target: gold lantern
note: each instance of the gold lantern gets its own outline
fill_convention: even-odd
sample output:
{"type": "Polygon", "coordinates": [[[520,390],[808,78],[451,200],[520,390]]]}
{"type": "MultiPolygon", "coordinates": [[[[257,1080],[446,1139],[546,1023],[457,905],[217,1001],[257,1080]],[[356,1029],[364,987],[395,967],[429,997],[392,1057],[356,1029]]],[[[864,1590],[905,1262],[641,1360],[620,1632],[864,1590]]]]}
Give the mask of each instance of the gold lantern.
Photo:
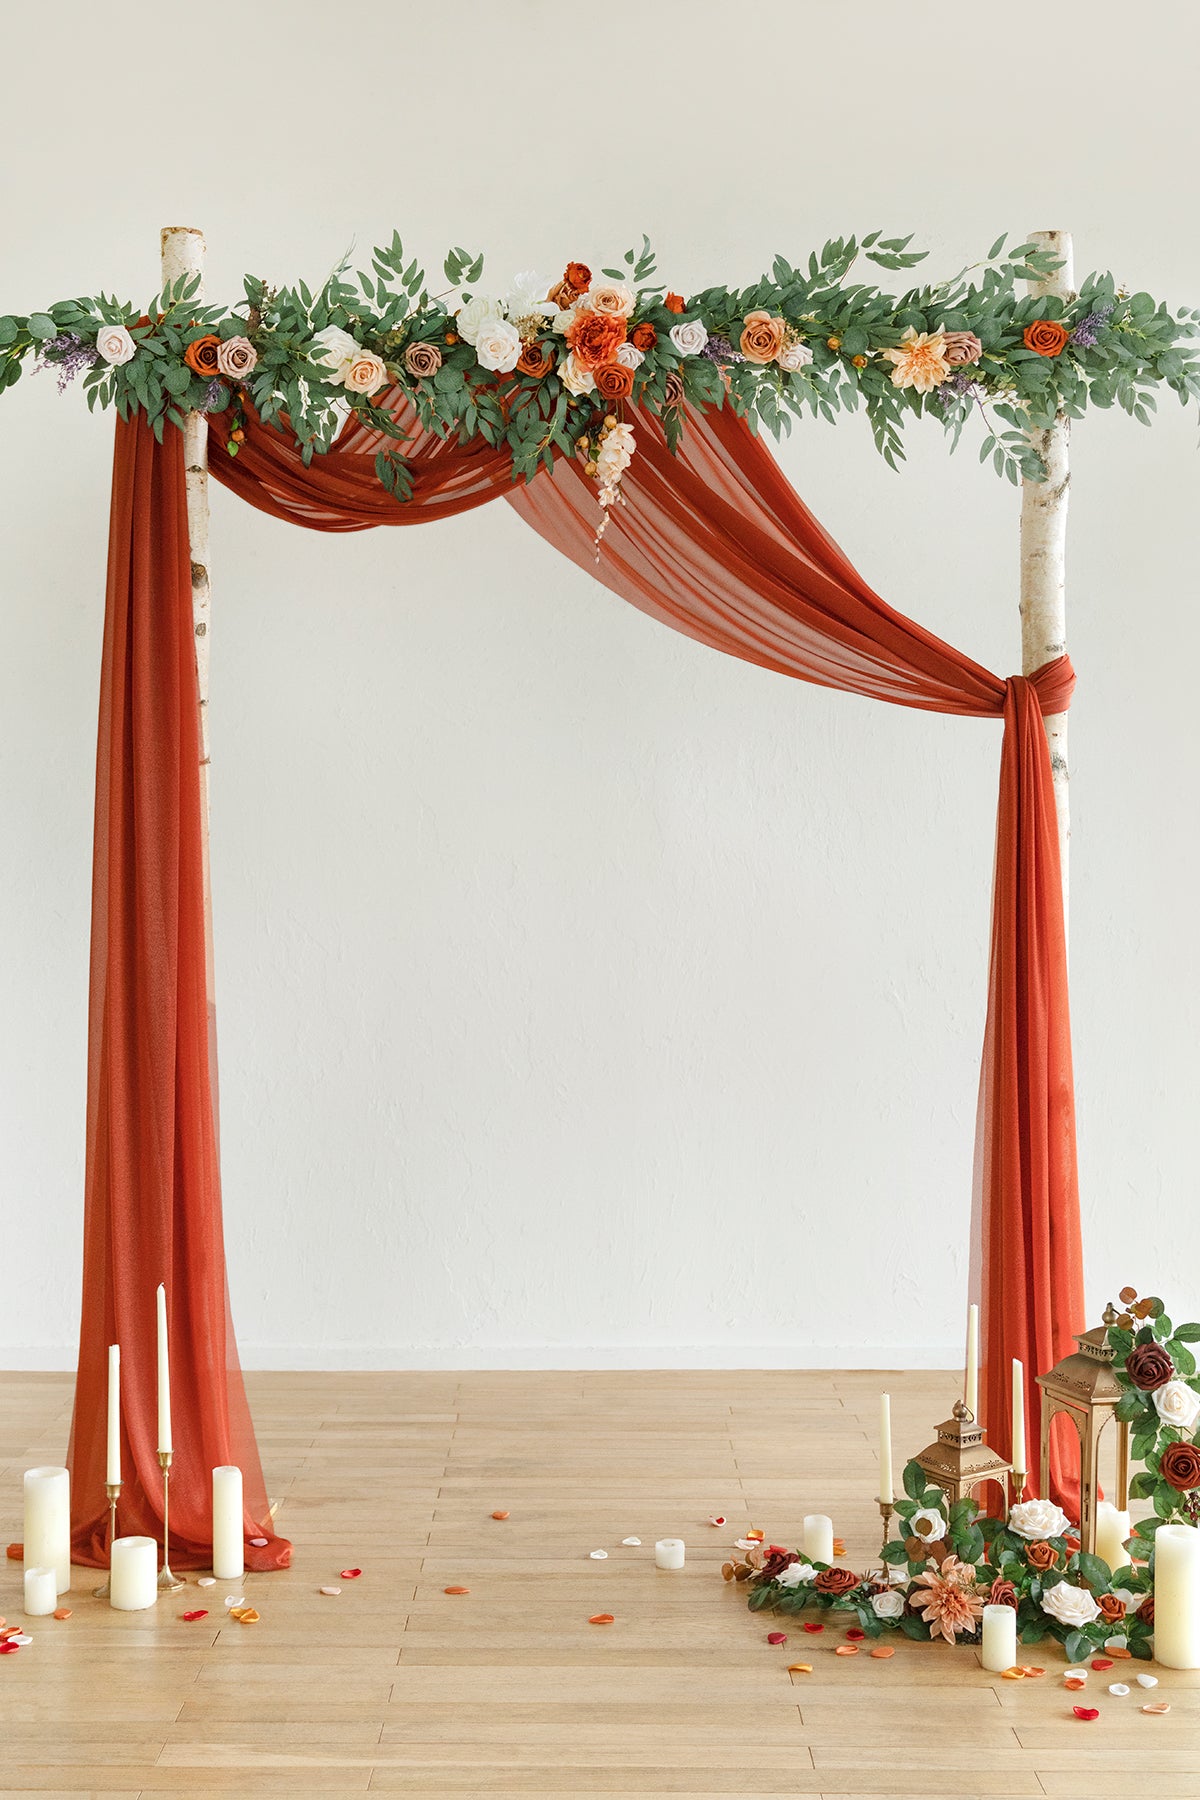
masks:
{"type": "MultiPolygon", "coordinates": [[[[1059,1362],[1048,1374],[1037,1377],[1037,1384],[1042,1391],[1040,1451],[1041,1494],[1049,1493],[1049,1456],[1051,1421],[1060,1411],[1072,1417],[1080,1442],[1081,1460],[1079,1514],[1081,1548],[1095,1554],[1097,1524],[1096,1511],[1099,1492],[1099,1447],[1101,1435],[1123,1392],[1113,1366],[1115,1352],[1108,1343],[1108,1329],[1119,1317],[1110,1301],[1104,1312],[1102,1326],[1074,1336],[1078,1349],[1059,1362]]],[[[1117,1420],[1117,1510],[1127,1511],[1129,1502],[1130,1431],[1128,1422],[1117,1420]]]]}
{"type": "Polygon", "coordinates": [[[939,1426],[937,1440],[914,1459],[930,1480],[945,1491],[952,1503],[988,1480],[994,1480],[1004,1489],[1003,1478],[1013,1467],[988,1447],[984,1433],[963,1401],[955,1402],[952,1418],[939,1426]]]}

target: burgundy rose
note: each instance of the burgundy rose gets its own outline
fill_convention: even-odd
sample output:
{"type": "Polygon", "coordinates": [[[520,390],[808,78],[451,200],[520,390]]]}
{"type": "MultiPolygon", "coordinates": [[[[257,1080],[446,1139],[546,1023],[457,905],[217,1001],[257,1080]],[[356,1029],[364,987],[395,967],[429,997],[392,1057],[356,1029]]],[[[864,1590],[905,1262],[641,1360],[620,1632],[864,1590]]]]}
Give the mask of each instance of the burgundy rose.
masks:
{"type": "Polygon", "coordinates": [[[1133,1346],[1126,1359],[1126,1372],[1131,1382],[1142,1391],[1150,1392],[1162,1387],[1175,1373],[1171,1358],[1163,1347],[1155,1342],[1133,1346]]]}
{"type": "Polygon", "coordinates": [[[1018,1599],[1016,1589],[1012,1582],[1006,1578],[998,1577],[993,1582],[989,1593],[988,1604],[1006,1606],[1016,1609],[1018,1605],[1018,1599]]]}
{"type": "Polygon", "coordinates": [[[859,1585],[859,1576],[850,1570],[839,1566],[833,1566],[819,1572],[816,1577],[814,1585],[821,1592],[835,1596],[844,1595],[859,1585]]]}
{"type": "Polygon", "coordinates": [[[1173,1442],[1162,1452],[1158,1472],[1176,1491],[1185,1492],[1200,1487],[1200,1450],[1191,1442],[1173,1442]]]}

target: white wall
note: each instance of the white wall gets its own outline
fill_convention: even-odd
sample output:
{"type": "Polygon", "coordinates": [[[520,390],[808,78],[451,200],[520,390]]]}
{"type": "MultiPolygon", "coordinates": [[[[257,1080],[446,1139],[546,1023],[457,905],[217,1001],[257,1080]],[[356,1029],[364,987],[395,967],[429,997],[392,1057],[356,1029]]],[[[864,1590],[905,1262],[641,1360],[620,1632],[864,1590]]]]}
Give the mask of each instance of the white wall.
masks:
{"type": "MultiPolygon", "coordinates": [[[[998,725],[930,717],[806,688],[717,656],[647,621],[551,553],[500,504],[429,530],[321,538],[268,520],[219,492],[214,496],[214,844],[226,1210],[235,1311],[247,1360],[265,1365],[952,1362],[959,1340],[999,742],[998,725]]],[[[1200,247],[1187,229],[1197,137],[1184,58],[1112,90],[1113,41],[1094,7],[1047,44],[1041,24],[870,4],[835,22],[827,7],[685,3],[376,9],[355,0],[339,8],[210,6],[201,20],[106,18],[73,2],[5,92],[0,309],[25,310],[75,291],[153,292],[161,223],[199,223],[210,236],[210,293],[235,295],[242,271],[319,278],[353,235],[362,251],[394,225],[435,267],[451,242],[485,247],[493,271],[608,262],[645,228],[675,288],[741,278],[850,229],[916,230],[949,275],[1006,229],[1073,228],[1082,270],[1098,264],[1177,303],[1200,300],[1200,247]],[[1068,81],[1066,131],[1046,125],[1057,80],[1068,81]]],[[[1077,431],[1071,529],[1071,647],[1076,667],[1072,948],[1083,1186],[1092,1312],[1127,1279],[1200,1304],[1194,1125],[1197,1082],[1195,608],[1196,421],[1171,401],[1154,431],[1100,414],[1077,431]]],[[[0,717],[0,1233],[0,1365],[69,1363],[78,1313],[91,795],[111,427],[43,374],[0,401],[0,717]]],[[[790,477],[885,596],[1001,673],[1018,664],[1016,495],[928,427],[911,433],[908,469],[889,474],[855,419],[803,428],[782,454],[790,477]]],[[[1155,16],[1164,43],[1190,14],[1170,5],[1155,16]]]]}

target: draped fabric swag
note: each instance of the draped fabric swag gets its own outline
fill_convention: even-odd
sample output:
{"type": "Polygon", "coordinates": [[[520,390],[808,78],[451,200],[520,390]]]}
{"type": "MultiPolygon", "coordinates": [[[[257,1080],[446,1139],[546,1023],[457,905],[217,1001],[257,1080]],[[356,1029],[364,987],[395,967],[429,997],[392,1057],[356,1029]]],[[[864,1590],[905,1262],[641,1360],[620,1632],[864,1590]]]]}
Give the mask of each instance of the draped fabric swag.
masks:
{"type": "MultiPolygon", "coordinates": [[[[325,532],[424,522],[504,497],[537,532],[626,601],[710,647],[800,680],[910,707],[1004,721],[989,974],[976,1158],[972,1275],[982,1308],[981,1414],[994,1447],[1008,1454],[1011,1358],[1040,1373],[1069,1351],[1084,1318],[1065,940],[1055,806],[1042,714],[1068,705],[1075,677],[1065,657],[1026,677],[999,678],[888,606],[870,589],[798,498],[768,450],[732,413],[689,414],[679,453],[669,453],[656,419],[634,410],[638,448],[595,560],[596,489],[576,464],[562,460],[527,487],[513,487],[505,449],[448,443],[420,431],[402,395],[392,394],[415,475],[412,500],[398,504],[377,483],[372,460],[382,441],[352,418],[334,449],[305,468],[294,441],[252,418],[238,458],[213,457],[213,478],[270,515],[325,532]]],[[[169,431],[161,447],[140,421],[118,425],[98,777],[93,972],[84,1301],[74,1438],[77,1545],[99,1542],[104,1429],[96,1376],[115,1321],[152,1319],[152,1293],[164,1267],[174,1300],[173,1355],[192,1372],[179,1391],[178,1461],[191,1471],[172,1492],[172,1524],[190,1547],[206,1543],[206,1515],[194,1500],[213,1460],[258,1467],[227,1314],[209,1068],[203,1045],[204,930],[182,929],[199,904],[200,825],[195,683],[180,433],[169,431]],[[175,1020],[175,1053],[128,1054],[132,1033],[164,1031],[175,1020]],[[169,768],[172,805],[137,824],[142,785],[159,786],[169,768]],[[235,1434],[227,1453],[210,1455],[213,1373],[223,1396],[217,1433],[235,1434]],[[169,663],[171,705],[151,673],[169,663]],[[141,713],[131,699],[142,673],[149,684],[141,713]],[[180,1125],[199,1118],[195,1151],[180,1125]],[[126,642],[136,616],[147,639],[126,642]]],[[[1072,1443],[1057,1444],[1052,1487],[1070,1505],[1077,1456],[1072,1443]]],[[[261,1482],[247,1481],[247,1513],[262,1520],[261,1482]]],[[[1027,1433],[1037,1444],[1037,1393],[1029,1379],[1027,1433]]],[[[287,1555],[275,1539],[261,1557],[269,1567],[287,1555]]]]}

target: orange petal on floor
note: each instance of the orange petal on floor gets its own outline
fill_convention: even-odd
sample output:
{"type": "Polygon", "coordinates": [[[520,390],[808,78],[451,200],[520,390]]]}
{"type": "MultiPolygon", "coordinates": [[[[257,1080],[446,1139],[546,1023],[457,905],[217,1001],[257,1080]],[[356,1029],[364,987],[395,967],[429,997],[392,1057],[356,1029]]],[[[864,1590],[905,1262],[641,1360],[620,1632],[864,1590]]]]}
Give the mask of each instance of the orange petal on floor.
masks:
{"type": "Polygon", "coordinates": [[[461,1585],[452,1585],[444,1588],[444,1592],[448,1595],[467,1595],[470,1591],[468,1587],[461,1585]]]}
{"type": "Polygon", "coordinates": [[[1117,1659],[1132,1659],[1132,1653],[1128,1648],[1117,1646],[1108,1646],[1108,1653],[1109,1657],[1117,1659]]]}
{"type": "Polygon", "coordinates": [[[871,1657],[877,1659],[888,1659],[895,1655],[895,1648],[891,1646],[877,1646],[872,1649],[870,1653],[871,1657]]]}
{"type": "Polygon", "coordinates": [[[795,1663],[788,1666],[788,1672],[791,1673],[799,1672],[804,1673],[812,1673],[813,1665],[806,1663],[795,1663]]]}
{"type": "Polygon", "coordinates": [[[845,1541],[840,1538],[834,1538],[833,1543],[833,1552],[835,1556],[844,1556],[846,1553],[846,1548],[845,1541]]]}
{"type": "Polygon", "coordinates": [[[246,1625],[252,1624],[260,1621],[260,1614],[252,1607],[238,1608],[235,1614],[241,1624],[246,1625]]]}
{"type": "Polygon", "coordinates": [[[839,1656],[856,1656],[859,1652],[859,1646],[856,1644],[843,1644],[835,1647],[835,1654],[839,1656]]]}
{"type": "Polygon", "coordinates": [[[1064,1684],[1067,1689],[1075,1691],[1082,1689],[1086,1686],[1086,1682],[1083,1678],[1075,1677],[1066,1677],[1064,1684]]]}
{"type": "Polygon", "coordinates": [[[1014,1666],[1007,1669],[1002,1672],[1002,1678],[1009,1680],[1021,1680],[1025,1678],[1023,1669],[1019,1666],[1014,1666]]]}
{"type": "Polygon", "coordinates": [[[765,1537],[765,1532],[759,1528],[750,1528],[746,1533],[746,1538],[761,1543],[765,1537]]]}
{"type": "Polygon", "coordinates": [[[7,1544],[6,1554],[8,1560],[23,1561],[24,1557],[24,1547],[23,1543],[17,1542],[7,1544]]]}
{"type": "Polygon", "coordinates": [[[510,1515],[508,1510],[498,1509],[492,1512],[491,1516],[493,1520],[504,1520],[508,1519],[510,1515]]]}
{"type": "Polygon", "coordinates": [[[62,1621],[69,1619],[72,1615],[72,1609],[68,1608],[59,1608],[54,1611],[53,1617],[57,1620],[62,1621]]]}
{"type": "Polygon", "coordinates": [[[1171,1711],[1170,1702],[1153,1702],[1145,1704],[1141,1707],[1141,1711],[1146,1714],[1155,1715],[1163,1715],[1171,1711]]]}
{"type": "Polygon", "coordinates": [[[1036,1678],[1044,1675],[1046,1671],[1043,1667],[1035,1666],[1021,1666],[1023,1675],[1029,1678],[1036,1678]]]}
{"type": "Polygon", "coordinates": [[[606,1625],[615,1622],[614,1617],[611,1613],[600,1613],[590,1616],[589,1623],[596,1625],[606,1625]]]}

